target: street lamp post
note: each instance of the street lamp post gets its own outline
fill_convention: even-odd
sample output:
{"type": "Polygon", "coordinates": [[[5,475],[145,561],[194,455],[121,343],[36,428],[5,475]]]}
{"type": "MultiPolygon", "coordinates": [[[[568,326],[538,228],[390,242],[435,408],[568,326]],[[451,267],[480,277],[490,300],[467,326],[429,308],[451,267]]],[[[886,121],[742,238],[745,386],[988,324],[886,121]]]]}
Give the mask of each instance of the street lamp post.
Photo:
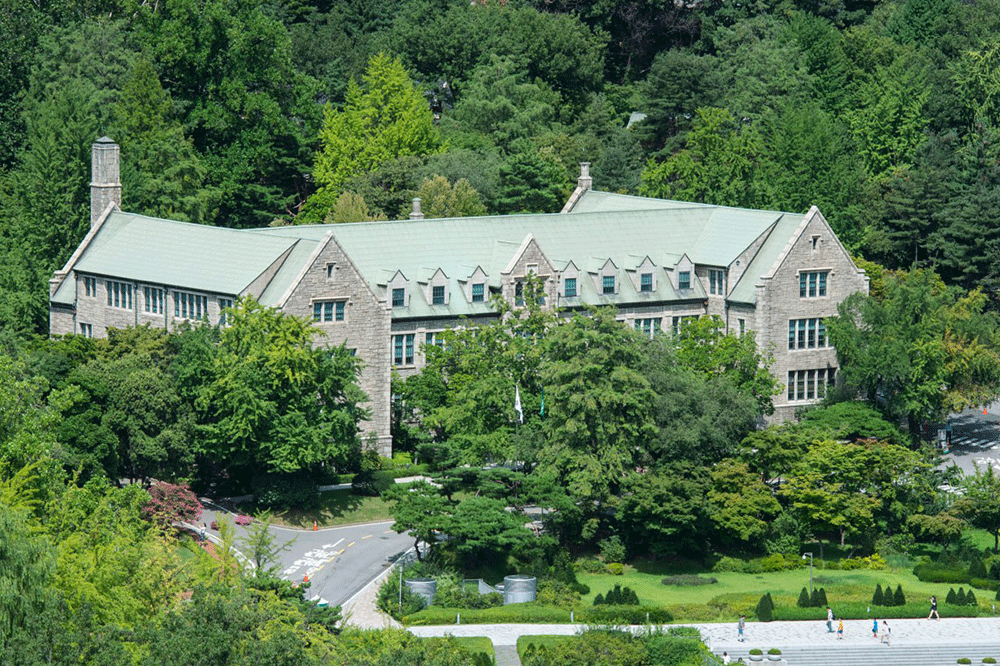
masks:
{"type": "Polygon", "coordinates": [[[813,552],[807,552],[802,555],[802,559],[805,560],[808,555],[810,563],[810,597],[812,597],[813,589],[813,552]]]}

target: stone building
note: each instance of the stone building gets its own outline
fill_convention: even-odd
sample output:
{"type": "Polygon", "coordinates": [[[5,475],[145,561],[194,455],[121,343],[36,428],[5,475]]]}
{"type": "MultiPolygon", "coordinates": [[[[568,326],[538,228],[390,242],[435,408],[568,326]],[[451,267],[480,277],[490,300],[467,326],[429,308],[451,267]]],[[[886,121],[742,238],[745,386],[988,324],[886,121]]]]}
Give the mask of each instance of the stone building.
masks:
{"type": "Polygon", "coordinates": [[[495,293],[514,303],[525,278],[532,273],[544,280],[545,304],[569,312],[593,305],[614,305],[623,324],[650,335],[677,329],[687,317],[718,314],[730,332],[755,335],[760,346],[774,353],[772,371],[787,387],[775,400],[777,419],[789,418],[798,406],[819,400],[836,376],[836,356],[826,334],[823,318],[836,314],[836,305],[851,293],[868,289],[867,276],[854,264],[817,207],[804,214],[734,208],[594,192],[585,164],[577,187],[561,213],[424,220],[416,207],[410,220],[236,230],[153,218],[121,211],[117,146],[105,137],[93,145],[92,228],[66,264],[50,281],[50,333],[102,337],[108,328],[147,324],[170,329],[185,321],[202,319],[224,325],[224,309],[245,294],[289,314],[311,318],[322,333],[321,344],[347,344],[364,362],[360,385],[370,398],[373,419],[365,425],[385,455],[390,452],[390,376],[393,369],[405,376],[422,368],[425,350],[443,330],[494,320],[489,298],[495,293]]]}

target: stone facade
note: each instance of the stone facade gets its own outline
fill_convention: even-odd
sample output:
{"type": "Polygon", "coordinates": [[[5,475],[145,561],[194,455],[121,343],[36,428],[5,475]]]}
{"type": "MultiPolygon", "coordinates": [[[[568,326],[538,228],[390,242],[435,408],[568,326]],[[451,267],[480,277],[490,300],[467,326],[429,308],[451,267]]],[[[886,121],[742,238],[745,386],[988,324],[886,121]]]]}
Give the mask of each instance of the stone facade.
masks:
{"type": "Polygon", "coordinates": [[[103,140],[94,147],[94,211],[92,230],[50,284],[50,333],[105,336],[108,329],[147,324],[172,330],[185,320],[204,319],[213,324],[222,323],[222,309],[245,294],[291,315],[312,319],[321,333],[316,344],[348,347],[363,361],[359,384],[368,397],[371,420],[363,424],[363,439],[385,456],[390,454],[391,375],[410,376],[425,366],[424,346],[438,343],[440,332],[497,320],[488,302],[495,293],[515,305],[528,275],[544,280],[545,307],[558,309],[563,317],[596,305],[615,306],[621,323],[648,335],[679,330],[686,318],[719,315],[730,333],[755,335],[760,348],[775,356],[771,370],[786,388],[775,398],[776,420],[791,418],[798,407],[821,399],[827,383],[835,380],[836,358],[822,323],[850,293],[867,290],[867,282],[816,208],[803,215],[669,202],[593,192],[586,169],[563,214],[387,222],[248,230],[219,229],[121,213],[116,146],[103,140]]]}

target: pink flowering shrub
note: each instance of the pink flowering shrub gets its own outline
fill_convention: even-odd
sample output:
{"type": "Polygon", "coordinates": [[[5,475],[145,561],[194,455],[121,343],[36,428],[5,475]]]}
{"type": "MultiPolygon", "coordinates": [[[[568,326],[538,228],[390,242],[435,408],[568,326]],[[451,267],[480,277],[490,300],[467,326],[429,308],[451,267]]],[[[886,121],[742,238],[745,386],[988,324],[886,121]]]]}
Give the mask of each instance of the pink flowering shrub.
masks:
{"type": "Polygon", "coordinates": [[[169,528],[174,522],[181,521],[195,522],[202,516],[203,508],[196,496],[186,484],[177,485],[161,482],[152,486],[149,490],[149,499],[142,509],[143,517],[164,529],[169,528]]]}

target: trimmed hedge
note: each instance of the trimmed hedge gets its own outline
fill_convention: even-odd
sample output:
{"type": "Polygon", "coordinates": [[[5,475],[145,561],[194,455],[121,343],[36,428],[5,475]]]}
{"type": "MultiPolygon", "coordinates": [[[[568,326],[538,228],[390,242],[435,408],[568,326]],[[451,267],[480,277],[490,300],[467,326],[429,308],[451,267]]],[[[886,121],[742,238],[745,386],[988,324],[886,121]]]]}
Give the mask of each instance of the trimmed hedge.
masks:
{"type": "MultiPolygon", "coordinates": [[[[812,620],[821,621],[826,619],[825,609],[815,608],[802,608],[795,606],[779,606],[774,609],[773,616],[775,620],[812,620]]],[[[890,609],[880,608],[888,619],[927,618],[927,604],[922,601],[918,603],[908,603],[904,606],[895,606],[890,609]]],[[[868,611],[869,604],[861,602],[850,602],[848,603],[839,603],[833,606],[836,617],[846,620],[858,620],[869,619],[871,615],[868,611]]],[[[979,607],[954,605],[945,603],[939,603],[939,610],[942,617],[977,617],[980,612],[979,607]]]]}
{"type": "Polygon", "coordinates": [[[969,572],[965,566],[957,567],[935,563],[925,562],[915,566],[912,573],[922,582],[957,584],[968,584],[970,580],[969,572]]]}
{"type": "MultiPolygon", "coordinates": [[[[566,623],[570,621],[570,610],[561,608],[525,603],[479,610],[431,607],[403,618],[403,625],[416,626],[455,624],[457,614],[461,614],[461,623],[467,624],[542,623],[566,623]]],[[[600,606],[573,610],[576,623],[591,624],[645,624],[649,614],[649,622],[659,624],[673,622],[673,616],[667,609],[659,607],[633,606],[600,606]]]]}

